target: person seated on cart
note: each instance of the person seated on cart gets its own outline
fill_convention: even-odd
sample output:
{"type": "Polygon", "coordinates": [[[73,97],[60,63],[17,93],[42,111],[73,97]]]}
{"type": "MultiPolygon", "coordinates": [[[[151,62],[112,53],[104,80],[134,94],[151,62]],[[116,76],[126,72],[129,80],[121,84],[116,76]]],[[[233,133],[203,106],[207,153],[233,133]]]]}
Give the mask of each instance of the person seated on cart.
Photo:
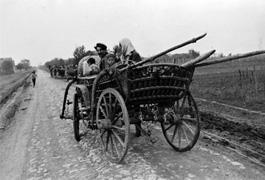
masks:
{"type": "MultiPolygon", "coordinates": [[[[116,55],[117,59],[120,59],[117,61],[120,61],[120,64],[124,64],[127,65],[129,64],[138,62],[142,60],[141,57],[134,47],[132,43],[128,38],[123,38],[125,39],[120,40],[118,45],[114,46],[113,51],[114,49],[114,54],[116,55]]],[[[141,136],[141,123],[137,123],[135,126],[136,132],[136,134],[134,134],[138,137],[141,136]]]]}
{"type": "Polygon", "coordinates": [[[94,47],[98,54],[100,58],[100,61],[99,66],[100,70],[104,70],[105,69],[106,59],[107,58],[105,58],[108,53],[107,50],[107,46],[105,44],[101,43],[97,43],[95,47],[94,47]]]}
{"type": "Polygon", "coordinates": [[[84,74],[84,69],[88,69],[88,65],[89,66],[87,61],[91,58],[93,58],[95,61],[95,63],[98,67],[98,65],[100,61],[100,60],[99,56],[95,55],[89,55],[84,57],[79,61],[78,65],[78,69],[77,67],[78,71],[78,76],[86,76],[85,72],[84,74]]]}
{"type": "Polygon", "coordinates": [[[115,53],[108,53],[105,58],[105,62],[104,62],[105,64],[105,68],[107,69],[112,68],[116,69],[115,68],[121,64],[120,60],[116,58],[117,57],[113,54],[115,53]]]}
{"type": "Polygon", "coordinates": [[[84,65],[83,68],[83,75],[86,76],[97,74],[99,73],[99,68],[97,64],[96,65],[96,61],[95,58],[91,57],[90,58],[82,64],[84,65]]]}
{"type": "Polygon", "coordinates": [[[127,64],[134,63],[138,62],[142,60],[141,57],[134,47],[132,43],[128,38],[123,38],[125,39],[120,40],[118,46],[117,44],[114,48],[114,52],[117,58],[119,58],[123,64],[127,64]]]}
{"type": "Polygon", "coordinates": [[[114,68],[115,70],[116,66],[120,63],[118,63],[119,61],[116,57],[113,52],[108,52],[107,50],[107,46],[101,43],[97,43],[97,45],[95,47],[96,51],[97,49],[98,54],[101,59],[99,65],[100,71],[107,69],[114,68]]]}

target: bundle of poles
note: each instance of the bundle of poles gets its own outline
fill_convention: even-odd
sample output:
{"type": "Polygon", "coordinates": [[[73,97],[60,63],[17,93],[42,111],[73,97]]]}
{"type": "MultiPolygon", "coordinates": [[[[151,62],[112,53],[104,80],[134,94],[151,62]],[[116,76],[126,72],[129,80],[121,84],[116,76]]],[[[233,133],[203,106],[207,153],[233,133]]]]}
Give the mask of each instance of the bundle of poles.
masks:
{"type": "MultiPolygon", "coordinates": [[[[219,58],[211,59],[213,60],[206,62],[202,62],[204,61],[210,57],[211,55],[215,53],[215,50],[212,50],[196,58],[182,64],[180,66],[187,68],[192,67],[199,67],[226,62],[238,59],[249,57],[265,53],[265,50],[251,52],[238,55],[231,56],[219,58]]],[[[207,35],[206,33],[204,34],[199,36],[191,39],[185,42],[168,49],[162,52],[151,57],[134,64],[124,68],[121,70],[124,70],[128,68],[134,68],[149,62],[151,62],[160,57],[170,52],[190,44],[192,43],[196,43],[199,40],[205,37],[207,35]]]]}

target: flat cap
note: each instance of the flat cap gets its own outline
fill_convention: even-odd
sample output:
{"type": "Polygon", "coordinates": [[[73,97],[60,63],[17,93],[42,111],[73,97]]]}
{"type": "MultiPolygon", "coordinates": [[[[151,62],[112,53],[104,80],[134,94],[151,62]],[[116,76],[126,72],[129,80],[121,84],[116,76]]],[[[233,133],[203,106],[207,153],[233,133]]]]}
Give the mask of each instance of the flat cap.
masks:
{"type": "Polygon", "coordinates": [[[95,47],[94,47],[97,51],[100,47],[100,50],[107,50],[107,46],[105,44],[101,43],[97,43],[95,47]]]}

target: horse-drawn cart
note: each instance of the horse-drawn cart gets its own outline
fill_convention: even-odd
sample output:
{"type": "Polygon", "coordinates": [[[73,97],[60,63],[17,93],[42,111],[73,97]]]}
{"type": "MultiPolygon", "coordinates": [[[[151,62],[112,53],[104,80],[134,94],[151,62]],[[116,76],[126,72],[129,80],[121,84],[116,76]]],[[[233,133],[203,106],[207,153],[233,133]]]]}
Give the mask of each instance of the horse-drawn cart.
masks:
{"type": "MultiPolygon", "coordinates": [[[[134,124],[137,128],[141,130],[142,134],[147,133],[141,129],[141,123],[146,122],[160,122],[163,134],[169,144],[177,151],[182,152],[190,150],[197,142],[200,132],[200,118],[198,109],[189,89],[192,79],[195,67],[200,66],[200,62],[215,52],[213,50],[208,53],[182,65],[163,63],[155,63],[145,64],[160,56],[188,44],[193,43],[205,36],[203,35],[174,47],[148,59],[130,65],[103,70],[97,75],[86,77],[77,77],[70,82],[66,88],[61,118],[71,118],[73,121],[75,140],[79,141],[84,132],[90,129],[98,131],[104,152],[110,160],[119,163],[124,159],[128,149],[131,129],[129,125],[134,124]],[[75,91],[72,103],[68,99],[68,91],[71,85],[75,85],[75,91]],[[73,107],[72,116],[66,116],[65,110],[71,103],[73,107]]],[[[222,62],[228,59],[221,59],[222,62]]]]}

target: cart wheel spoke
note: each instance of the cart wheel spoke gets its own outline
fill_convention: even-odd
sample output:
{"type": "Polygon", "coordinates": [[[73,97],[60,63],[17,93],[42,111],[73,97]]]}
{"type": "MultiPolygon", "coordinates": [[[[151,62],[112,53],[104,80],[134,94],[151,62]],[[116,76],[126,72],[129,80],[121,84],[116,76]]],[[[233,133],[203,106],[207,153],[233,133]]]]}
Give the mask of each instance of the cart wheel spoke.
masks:
{"type": "Polygon", "coordinates": [[[178,130],[178,126],[176,124],[174,130],[171,140],[172,144],[173,143],[176,133],[178,130]]]}
{"type": "Polygon", "coordinates": [[[189,143],[190,141],[188,137],[185,129],[181,126],[180,128],[181,128],[185,138],[186,142],[189,143]]]}
{"type": "Polygon", "coordinates": [[[111,108],[113,113],[116,114],[116,109],[118,104],[118,100],[115,98],[113,103],[111,104],[111,108]]]}
{"type": "Polygon", "coordinates": [[[101,142],[105,151],[106,148],[106,143],[105,145],[106,137],[104,137],[108,134],[107,133],[106,134],[107,130],[103,130],[103,131],[100,135],[101,139],[100,137],[101,141],[101,142]]]}
{"type": "Polygon", "coordinates": [[[181,117],[182,121],[186,122],[184,121],[196,124],[198,123],[196,118],[182,117],[182,119],[181,117]]]}
{"type": "Polygon", "coordinates": [[[101,137],[103,137],[103,136],[107,131],[105,128],[101,134],[101,137]]]}
{"type": "Polygon", "coordinates": [[[123,147],[125,146],[123,141],[119,135],[114,131],[113,132],[113,133],[115,137],[123,147]]]}
{"type": "Polygon", "coordinates": [[[113,139],[112,137],[114,148],[119,158],[121,155],[118,149],[117,144],[114,137],[113,139]]]}
{"type": "Polygon", "coordinates": [[[167,131],[175,125],[173,123],[169,125],[165,130],[166,131],[167,131]]]}
{"type": "Polygon", "coordinates": [[[102,107],[103,106],[100,106],[100,110],[103,115],[106,119],[108,118],[107,115],[102,107]]]}
{"type": "Polygon", "coordinates": [[[110,133],[110,141],[111,151],[111,155],[114,156],[115,156],[115,153],[114,150],[115,152],[114,148],[114,144],[111,130],[110,133]]]}
{"type": "Polygon", "coordinates": [[[115,104],[117,105],[114,107],[114,111],[113,112],[116,116],[116,114],[120,116],[122,115],[122,106],[121,108],[119,104],[115,104]]]}
{"type": "Polygon", "coordinates": [[[181,143],[182,135],[181,136],[182,129],[180,127],[178,130],[178,147],[181,147],[181,143]]]}
{"type": "Polygon", "coordinates": [[[123,127],[119,127],[115,125],[112,125],[112,128],[124,131],[126,129],[123,127]]]}
{"type": "Polygon", "coordinates": [[[183,98],[182,103],[180,109],[179,107],[181,115],[183,115],[184,111],[183,113],[186,99],[186,94],[183,98]]]}
{"type": "MultiPolygon", "coordinates": [[[[104,106],[105,106],[106,114],[109,114],[109,110],[106,100],[105,96],[103,96],[104,106]]],[[[102,106],[101,107],[103,110],[102,106]]]]}
{"type": "Polygon", "coordinates": [[[186,123],[187,122],[182,122],[184,126],[188,129],[191,134],[194,135],[195,133],[191,126],[186,123]]]}
{"type": "Polygon", "coordinates": [[[114,116],[114,120],[112,122],[113,125],[117,123],[116,122],[122,118],[122,112],[120,113],[115,117],[114,116]]]}
{"type": "Polygon", "coordinates": [[[110,136],[110,132],[108,130],[107,134],[106,145],[105,149],[106,147],[105,151],[108,151],[109,144],[110,136]]]}

